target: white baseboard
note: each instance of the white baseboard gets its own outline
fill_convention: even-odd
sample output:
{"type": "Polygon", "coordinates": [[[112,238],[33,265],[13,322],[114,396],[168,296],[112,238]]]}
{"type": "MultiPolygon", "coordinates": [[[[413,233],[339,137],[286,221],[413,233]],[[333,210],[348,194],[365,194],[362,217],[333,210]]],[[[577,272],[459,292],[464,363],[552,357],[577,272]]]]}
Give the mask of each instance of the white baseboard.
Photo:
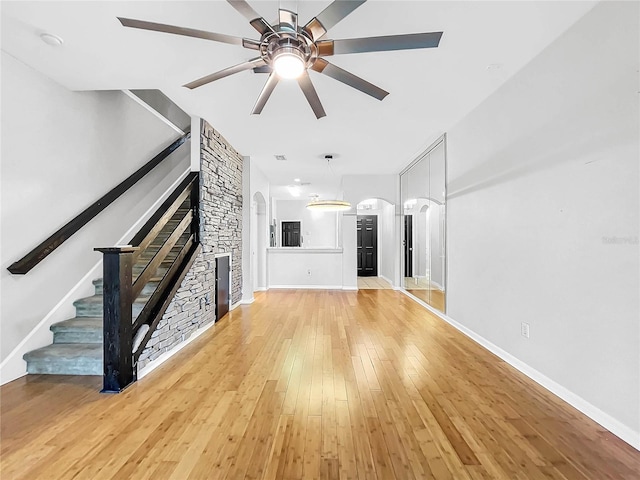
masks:
{"type": "MultiPolygon", "coordinates": [[[[53,335],[50,328],[53,324],[74,316],[68,312],[73,300],[92,295],[94,288],[91,283],[92,279],[100,277],[99,269],[102,265],[102,259],[96,263],[42,319],[7,356],[0,364],[0,385],[10,382],[27,374],[26,363],[22,357],[28,352],[51,344],[53,340],[53,335]]],[[[122,244],[128,241],[131,237],[151,216],[184,179],[189,174],[190,170],[186,170],[179,177],[148,209],[135,224],[130,227],[115,244],[122,244]]]]}
{"type": "Polygon", "coordinates": [[[270,285],[269,288],[272,289],[312,289],[333,290],[340,290],[344,289],[342,285],[270,285]]]}
{"type": "Polygon", "coordinates": [[[254,289],[254,293],[256,291],[260,291],[260,292],[264,291],[268,291],[268,288],[266,287],[258,287],[254,289]]]}
{"type": "MultiPolygon", "coordinates": [[[[235,309],[239,306],[245,302],[242,300],[241,300],[237,302],[231,305],[230,304],[229,311],[231,311],[235,309]]],[[[253,298],[251,298],[249,303],[253,302],[253,298]]]]}
{"type": "Polygon", "coordinates": [[[341,289],[345,291],[357,291],[360,289],[356,286],[343,286],[341,289]]]}
{"type": "Polygon", "coordinates": [[[154,360],[138,371],[137,378],[140,380],[169,359],[209,329],[216,323],[212,321],[202,328],[195,331],[189,338],[172,349],[164,353],[154,360]]]}
{"type": "Polygon", "coordinates": [[[393,286],[393,282],[390,279],[383,275],[379,275],[379,277],[387,282],[391,285],[393,286]]]}
{"type": "MultiPolygon", "coordinates": [[[[236,307],[241,304],[244,305],[252,304],[255,300],[254,297],[250,297],[252,298],[244,299],[242,300],[235,305],[236,307]]],[[[234,306],[233,308],[235,308],[234,306]]]]}
{"type": "Polygon", "coordinates": [[[403,289],[397,289],[477,343],[499,357],[513,367],[602,426],[634,448],[640,451],[640,432],[632,429],[566,388],[499,347],[458,322],[432,307],[403,289]]]}

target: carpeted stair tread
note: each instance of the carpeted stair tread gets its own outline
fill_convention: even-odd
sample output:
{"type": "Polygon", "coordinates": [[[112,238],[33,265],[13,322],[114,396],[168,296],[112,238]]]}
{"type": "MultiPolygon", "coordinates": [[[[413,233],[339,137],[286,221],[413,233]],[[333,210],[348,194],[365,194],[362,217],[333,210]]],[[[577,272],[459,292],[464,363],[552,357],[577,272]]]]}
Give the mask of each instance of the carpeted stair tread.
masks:
{"type": "Polygon", "coordinates": [[[28,373],[37,374],[85,375],[103,375],[103,348],[102,344],[53,344],[27,353],[22,357],[27,361],[28,369],[28,373]]]}
{"type": "MultiPolygon", "coordinates": [[[[101,295],[94,295],[90,297],[86,297],[75,301],[73,304],[76,309],[76,317],[95,317],[103,315],[103,296],[101,295]]],[[[140,296],[133,301],[132,310],[133,319],[138,315],[144,306],[145,303],[149,300],[149,296],[140,296]]]]}
{"type": "MultiPolygon", "coordinates": [[[[156,289],[163,277],[156,275],[150,279],[143,289],[141,293],[144,296],[148,296],[152,294],[156,289]]],[[[95,295],[103,295],[103,278],[99,278],[92,281],[95,288],[95,295]]],[[[138,275],[134,275],[133,281],[135,281],[138,275]]]]}
{"type": "Polygon", "coordinates": [[[103,334],[103,319],[100,317],[76,317],[53,324],[50,329],[54,334],[54,343],[57,344],[81,343],[102,344],[103,334]]]}

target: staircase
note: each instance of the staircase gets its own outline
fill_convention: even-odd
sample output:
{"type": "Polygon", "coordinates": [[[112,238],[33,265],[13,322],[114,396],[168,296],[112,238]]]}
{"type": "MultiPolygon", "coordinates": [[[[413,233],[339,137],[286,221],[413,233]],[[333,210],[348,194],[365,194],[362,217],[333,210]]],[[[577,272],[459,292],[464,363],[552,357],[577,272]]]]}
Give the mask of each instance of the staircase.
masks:
{"type": "MultiPolygon", "coordinates": [[[[92,296],[80,299],[74,302],[76,317],[52,325],[50,328],[53,333],[53,344],[27,353],[23,357],[27,364],[27,372],[31,374],[90,375],[103,375],[103,286],[102,277],[93,281],[96,293],[92,296]]],[[[168,221],[153,241],[137,259],[132,270],[134,281],[144,270],[190,208],[190,199],[187,198],[168,221]]],[[[155,290],[167,270],[189,238],[188,230],[180,238],[133,303],[132,314],[134,321],[151,295],[155,290]]]]}

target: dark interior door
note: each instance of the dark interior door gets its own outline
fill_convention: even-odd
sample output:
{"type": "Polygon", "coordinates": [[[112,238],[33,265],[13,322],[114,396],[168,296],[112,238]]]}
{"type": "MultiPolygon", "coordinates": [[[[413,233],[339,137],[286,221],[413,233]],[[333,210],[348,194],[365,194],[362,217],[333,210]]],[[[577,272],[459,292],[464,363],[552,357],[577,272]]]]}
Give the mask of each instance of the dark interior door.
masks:
{"type": "Polygon", "coordinates": [[[357,218],[357,240],[358,276],[377,276],[377,216],[373,215],[359,215],[357,218]]]}
{"type": "Polygon", "coordinates": [[[404,218],[404,267],[405,277],[413,277],[412,270],[412,256],[413,252],[412,243],[412,216],[407,214],[404,218]]]}
{"type": "Polygon", "coordinates": [[[230,270],[229,265],[229,256],[216,257],[216,288],[215,321],[220,320],[229,310],[229,302],[230,298],[229,285],[229,274],[230,270]]]}
{"type": "Polygon", "coordinates": [[[301,247],[301,223],[298,221],[290,221],[286,222],[282,221],[282,247],[301,247]]]}

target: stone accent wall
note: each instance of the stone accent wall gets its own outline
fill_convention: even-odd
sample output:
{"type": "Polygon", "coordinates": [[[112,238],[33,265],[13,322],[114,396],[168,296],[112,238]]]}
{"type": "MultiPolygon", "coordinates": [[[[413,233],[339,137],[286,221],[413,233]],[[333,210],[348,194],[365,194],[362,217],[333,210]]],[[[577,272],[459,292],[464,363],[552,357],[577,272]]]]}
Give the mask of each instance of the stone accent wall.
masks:
{"type": "Polygon", "coordinates": [[[242,180],[243,158],[211,125],[201,119],[200,140],[200,238],[202,249],[185,278],[138,361],[139,370],[158,357],[186,340],[200,328],[215,320],[215,256],[219,253],[231,253],[232,279],[230,304],[234,304],[241,300],[242,290],[242,180]]]}
{"type": "Polygon", "coordinates": [[[202,119],[201,124],[201,181],[203,185],[201,200],[201,211],[203,216],[201,220],[202,232],[202,242],[205,249],[209,246],[216,253],[230,253],[232,270],[231,287],[231,305],[241,300],[242,292],[242,185],[243,157],[210,125],[202,119]]]}

